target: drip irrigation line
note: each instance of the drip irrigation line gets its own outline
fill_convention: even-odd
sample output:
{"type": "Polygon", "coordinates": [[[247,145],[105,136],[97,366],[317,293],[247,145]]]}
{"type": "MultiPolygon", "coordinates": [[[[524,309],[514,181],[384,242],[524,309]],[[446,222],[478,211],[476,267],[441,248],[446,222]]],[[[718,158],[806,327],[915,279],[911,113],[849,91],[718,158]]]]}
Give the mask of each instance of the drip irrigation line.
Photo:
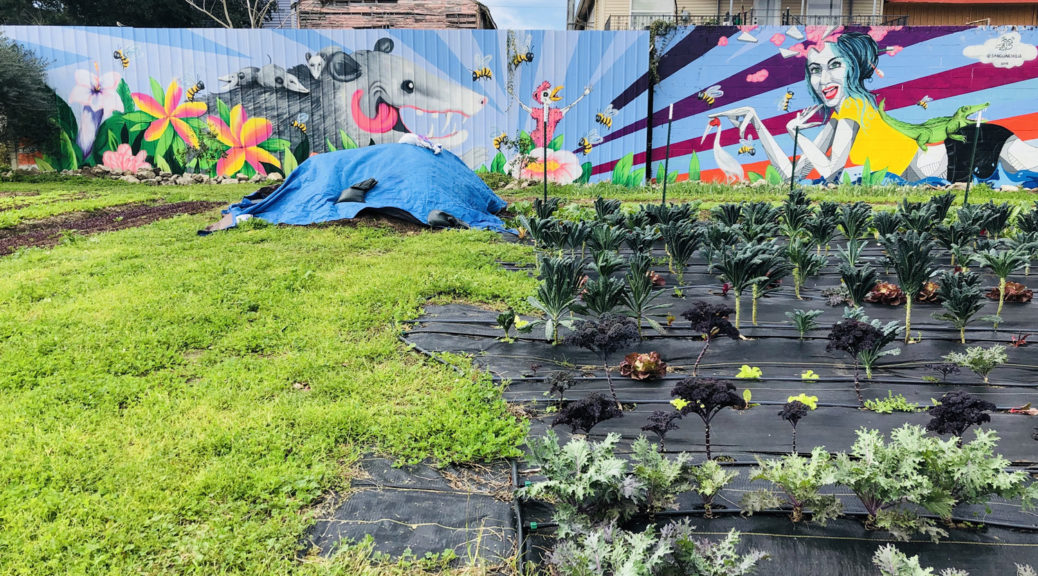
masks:
{"type": "Polygon", "coordinates": [[[518,465],[515,458],[510,458],[511,477],[513,488],[512,506],[516,532],[517,536],[517,540],[522,548],[522,560],[518,568],[518,572],[519,576],[525,576],[525,566],[528,560],[529,545],[524,537],[521,505],[515,491],[519,488],[518,465]]]}

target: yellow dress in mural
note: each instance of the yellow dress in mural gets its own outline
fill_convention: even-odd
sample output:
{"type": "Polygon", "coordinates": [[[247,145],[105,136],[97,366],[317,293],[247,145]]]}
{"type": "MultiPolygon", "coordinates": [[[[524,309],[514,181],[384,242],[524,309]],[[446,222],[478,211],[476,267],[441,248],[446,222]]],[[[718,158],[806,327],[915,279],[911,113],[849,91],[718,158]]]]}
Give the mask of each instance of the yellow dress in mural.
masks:
{"type": "Polygon", "coordinates": [[[853,165],[863,166],[868,158],[871,171],[876,171],[884,169],[888,172],[899,175],[904,173],[918,150],[916,142],[887,124],[872,105],[858,98],[847,97],[832,118],[852,120],[860,125],[851,148],[849,159],[853,165]]]}

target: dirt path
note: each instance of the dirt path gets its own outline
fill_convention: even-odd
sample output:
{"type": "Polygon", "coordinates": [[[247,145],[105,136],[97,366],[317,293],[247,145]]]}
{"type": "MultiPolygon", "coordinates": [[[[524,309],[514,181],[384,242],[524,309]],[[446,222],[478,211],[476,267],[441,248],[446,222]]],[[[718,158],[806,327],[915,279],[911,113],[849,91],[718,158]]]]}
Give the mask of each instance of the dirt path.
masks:
{"type": "Polygon", "coordinates": [[[60,242],[63,232],[70,231],[85,235],[136,227],[145,225],[152,222],[182,214],[198,214],[226,204],[221,202],[192,201],[166,204],[144,204],[140,203],[111,207],[89,212],[76,212],[24,223],[10,229],[0,229],[0,255],[6,255],[22,247],[53,246],[60,242]]]}

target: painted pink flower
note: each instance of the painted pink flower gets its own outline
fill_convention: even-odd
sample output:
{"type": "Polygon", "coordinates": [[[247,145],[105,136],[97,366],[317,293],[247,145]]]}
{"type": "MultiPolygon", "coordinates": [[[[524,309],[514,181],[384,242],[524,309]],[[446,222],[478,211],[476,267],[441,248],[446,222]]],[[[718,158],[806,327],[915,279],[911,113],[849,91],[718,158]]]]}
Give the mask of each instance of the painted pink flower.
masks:
{"type": "Polygon", "coordinates": [[[125,143],[119,145],[115,151],[106,151],[103,155],[103,166],[116,171],[126,171],[134,173],[141,169],[150,169],[152,166],[146,160],[146,152],[142,150],[135,155],[132,152],[130,145],[125,143]]]}
{"type": "Polygon", "coordinates": [[[146,141],[155,141],[163,136],[171,124],[176,132],[190,147],[198,147],[198,137],[195,131],[182,119],[203,116],[208,109],[204,102],[180,102],[183,90],[175,78],[170,83],[165,92],[164,99],[161,103],[151,96],[143,93],[133,93],[132,97],[135,103],[140,110],[155,118],[151,123],[145,133],[144,137],[146,141]]]}
{"type": "Polygon", "coordinates": [[[886,54],[890,56],[896,56],[899,52],[903,50],[903,46],[896,45],[894,46],[890,46],[885,49],[886,54]]]}
{"type": "MultiPolygon", "coordinates": [[[[582,169],[576,155],[567,150],[546,150],[547,177],[550,182],[561,184],[567,184],[576,181],[582,174],[582,169]]],[[[535,148],[529,152],[525,166],[518,162],[513,171],[513,177],[521,179],[534,179],[539,180],[544,178],[545,168],[545,148],[535,148]]]]}
{"type": "Polygon", "coordinates": [[[279,160],[272,154],[258,146],[270,137],[273,131],[272,123],[264,118],[248,118],[240,103],[230,110],[230,126],[217,116],[208,116],[208,123],[211,130],[215,133],[218,140],[229,148],[217,162],[217,171],[219,175],[230,176],[238,173],[247,161],[259,175],[267,175],[263,163],[281,168],[279,160]]]}
{"type": "Polygon", "coordinates": [[[718,40],[717,46],[722,47],[723,47],[728,45],[729,41],[727,37],[723,36],[721,36],[718,40]]]}
{"type": "Polygon", "coordinates": [[[780,33],[776,33],[770,38],[770,42],[776,46],[779,47],[784,43],[785,39],[785,35],[780,33]]]}

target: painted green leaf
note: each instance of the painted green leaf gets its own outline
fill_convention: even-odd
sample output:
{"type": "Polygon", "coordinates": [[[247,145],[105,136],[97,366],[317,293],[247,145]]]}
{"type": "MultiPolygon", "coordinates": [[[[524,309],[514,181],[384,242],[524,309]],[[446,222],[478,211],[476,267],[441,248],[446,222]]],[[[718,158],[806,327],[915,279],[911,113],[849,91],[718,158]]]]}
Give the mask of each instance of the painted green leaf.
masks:
{"type": "Polygon", "coordinates": [[[493,159],[490,167],[490,171],[496,173],[505,173],[506,160],[505,156],[502,152],[498,152],[493,159]]]}
{"type": "Polygon", "coordinates": [[[221,99],[217,98],[216,100],[218,115],[223,121],[229,125],[230,114],[230,110],[226,103],[221,99]]]}
{"type": "Polygon", "coordinates": [[[852,185],[852,182],[848,172],[844,171],[842,175],[842,183],[846,185],[852,185]]]}
{"type": "Polygon", "coordinates": [[[288,175],[298,167],[298,163],[294,154],[287,150],[283,153],[283,165],[282,167],[284,175],[288,175]]]}
{"type": "Polygon", "coordinates": [[[357,144],[343,129],[340,129],[339,132],[343,150],[347,150],[359,148],[357,144]]]}
{"type": "Polygon", "coordinates": [[[592,174],[592,170],[593,166],[590,162],[585,162],[581,165],[582,169],[582,173],[580,177],[574,183],[580,184],[584,184],[588,183],[592,174]]]}
{"type": "Polygon", "coordinates": [[[306,160],[310,154],[310,144],[309,137],[304,135],[303,138],[293,151],[297,164],[306,160]]]}
{"type": "Polygon", "coordinates": [[[122,115],[123,120],[128,123],[149,123],[154,120],[154,117],[142,111],[134,111],[122,115]]]}
{"type": "Polygon", "coordinates": [[[870,162],[868,158],[866,158],[863,169],[861,180],[861,185],[871,185],[870,183],[871,171],[870,162]]]}
{"type": "Polygon", "coordinates": [[[62,131],[59,138],[60,170],[74,170],[78,169],[78,155],[77,150],[66,132],[62,131]]]}
{"type": "Polygon", "coordinates": [[[882,169],[872,174],[872,186],[878,186],[882,185],[886,177],[887,173],[887,169],[882,169]]]}
{"type": "Polygon", "coordinates": [[[749,172],[748,171],[747,176],[750,182],[755,182],[763,179],[763,176],[755,172],[749,172]]]}
{"type": "Polygon", "coordinates": [[[172,169],[164,157],[155,157],[154,160],[155,165],[162,171],[168,172],[172,172],[172,169]]]}
{"type": "Polygon", "coordinates": [[[642,185],[645,179],[645,167],[633,171],[628,177],[625,183],[626,187],[638,187],[642,185]]]}
{"type": "Polygon", "coordinates": [[[678,174],[677,171],[673,171],[668,174],[667,175],[667,181],[670,183],[675,183],[677,179],[678,174]]]}
{"type": "Polygon", "coordinates": [[[75,114],[64,100],[55,94],[55,96],[58,112],[58,125],[60,129],[68,134],[71,139],[74,139],[78,133],[78,124],[75,114]]]}
{"type": "Polygon", "coordinates": [[[165,106],[165,93],[164,89],[158,81],[153,78],[149,78],[152,92],[153,96],[161,106],[165,106]]]}
{"type": "Polygon", "coordinates": [[[130,89],[125,79],[121,79],[117,87],[117,92],[122,102],[124,108],[123,112],[127,113],[135,111],[135,105],[133,101],[130,89]]]}
{"type": "Polygon", "coordinates": [[[36,158],[36,166],[42,171],[53,172],[55,170],[51,163],[43,158],[36,158]]]}
{"type": "Polygon", "coordinates": [[[701,178],[700,164],[697,153],[693,152],[690,159],[689,172],[689,181],[699,181],[701,178]]]}
{"type": "MultiPolygon", "coordinates": [[[[119,142],[115,135],[112,131],[108,130],[107,133],[107,149],[113,151],[118,150],[119,142]]],[[[97,154],[97,152],[94,153],[97,154]]]]}
{"type": "Polygon", "coordinates": [[[548,146],[549,149],[556,151],[560,150],[563,146],[564,136],[563,134],[559,134],[553,138],[550,142],[548,146]]]}
{"type": "Polygon", "coordinates": [[[291,144],[288,140],[277,138],[271,138],[259,144],[258,147],[267,151],[272,152],[285,151],[291,149],[291,144]]]}
{"type": "Polygon", "coordinates": [[[490,172],[486,165],[482,164],[474,170],[475,173],[480,174],[485,174],[490,172]]]}
{"type": "MultiPolygon", "coordinates": [[[[154,155],[156,159],[162,158],[165,164],[165,156],[171,145],[173,140],[173,130],[168,130],[157,140],[154,155]]],[[[165,170],[169,171],[167,167],[165,170]]]]}
{"type": "Polygon", "coordinates": [[[765,176],[768,183],[774,185],[779,185],[783,183],[784,179],[774,166],[769,164],[766,169],[765,176]]]}
{"type": "Polygon", "coordinates": [[[621,158],[614,167],[612,174],[612,183],[620,185],[625,185],[633,164],[633,153],[629,153],[621,158]]]}
{"type": "Polygon", "coordinates": [[[337,151],[337,149],[331,142],[327,137],[326,139],[326,151],[330,152],[333,151],[337,151]]]}

